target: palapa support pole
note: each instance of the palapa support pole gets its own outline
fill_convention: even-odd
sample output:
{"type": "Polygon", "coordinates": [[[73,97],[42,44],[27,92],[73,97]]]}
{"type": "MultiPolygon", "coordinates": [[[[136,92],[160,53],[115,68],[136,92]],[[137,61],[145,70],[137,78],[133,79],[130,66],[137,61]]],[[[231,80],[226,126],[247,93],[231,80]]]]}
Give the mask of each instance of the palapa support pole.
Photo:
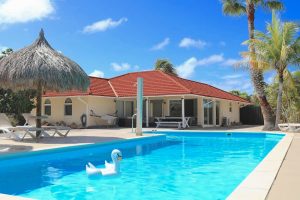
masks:
{"type": "MultiPolygon", "coordinates": [[[[42,105],[42,98],[43,88],[41,83],[40,82],[38,83],[37,92],[36,109],[36,128],[40,129],[41,127],[41,121],[42,105]]],[[[36,136],[39,137],[41,133],[41,131],[39,130],[36,131],[36,136]]]]}
{"type": "Polygon", "coordinates": [[[136,135],[138,136],[142,136],[142,125],[143,109],[143,78],[137,78],[137,109],[136,126],[136,135]]]}

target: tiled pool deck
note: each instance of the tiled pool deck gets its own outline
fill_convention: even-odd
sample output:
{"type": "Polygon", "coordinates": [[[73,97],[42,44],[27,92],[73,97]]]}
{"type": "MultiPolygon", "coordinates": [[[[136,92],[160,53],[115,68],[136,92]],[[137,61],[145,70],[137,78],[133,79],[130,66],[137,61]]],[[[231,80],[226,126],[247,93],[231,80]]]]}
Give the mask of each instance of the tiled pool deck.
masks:
{"type": "MultiPolygon", "coordinates": [[[[255,200],[264,199],[267,194],[267,199],[273,200],[290,199],[288,200],[300,199],[300,192],[299,188],[300,182],[300,135],[289,134],[279,143],[283,143],[275,147],[272,151],[271,157],[268,156],[259,166],[257,166],[255,174],[251,173],[242,183],[238,188],[229,198],[232,199],[248,199],[255,200]],[[277,174],[278,168],[280,168],[279,172],[277,174]],[[268,188],[272,185],[271,189],[268,188]]],[[[66,138],[57,137],[51,138],[43,138],[37,143],[30,138],[26,139],[22,142],[18,142],[0,137],[0,156],[4,154],[22,151],[33,151],[37,150],[87,144],[98,143],[125,139],[136,138],[135,134],[131,133],[131,129],[127,128],[117,128],[113,129],[84,129],[72,130],[66,138]]],[[[228,129],[207,129],[205,130],[214,131],[226,130],[233,131],[250,131],[257,132],[261,130],[261,127],[257,126],[248,127],[245,126],[228,129]]],[[[16,197],[3,195],[0,194],[0,199],[25,199],[16,197]]],[[[194,129],[203,131],[205,129],[194,129]]],[[[154,128],[149,128],[147,130],[151,130],[154,128]]]]}

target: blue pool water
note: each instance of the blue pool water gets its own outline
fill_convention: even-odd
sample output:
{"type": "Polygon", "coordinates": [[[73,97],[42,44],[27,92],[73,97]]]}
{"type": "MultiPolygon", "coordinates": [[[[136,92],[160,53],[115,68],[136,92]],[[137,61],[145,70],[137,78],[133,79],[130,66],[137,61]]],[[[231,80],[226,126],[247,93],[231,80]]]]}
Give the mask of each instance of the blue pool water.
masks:
{"type": "Polygon", "coordinates": [[[62,200],[76,199],[135,200],[146,199],[213,199],[225,199],[235,188],[257,165],[281,139],[284,135],[234,133],[230,135],[223,133],[162,132],[161,132],[167,135],[150,139],[141,139],[123,142],[116,142],[103,145],[90,145],[79,147],[65,148],[57,150],[37,152],[4,157],[0,161],[0,193],[4,193],[37,199],[57,199],[62,200]],[[110,160],[110,151],[115,148],[119,148],[123,154],[123,159],[121,163],[121,176],[110,178],[104,177],[88,178],[85,173],[85,164],[90,161],[99,167],[103,167],[104,159],[110,160]]]}

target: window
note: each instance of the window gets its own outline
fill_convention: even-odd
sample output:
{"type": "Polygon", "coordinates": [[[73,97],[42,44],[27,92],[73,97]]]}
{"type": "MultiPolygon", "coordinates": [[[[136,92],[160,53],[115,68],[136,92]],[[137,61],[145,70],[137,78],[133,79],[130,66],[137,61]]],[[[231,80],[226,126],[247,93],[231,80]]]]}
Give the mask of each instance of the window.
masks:
{"type": "Polygon", "coordinates": [[[133,109],[134,105],[133,107],[133,101],[126,101],[124,102],[124,106],[125,110],[124,108],[125,113],[124,111],[125,117],[132,117],[133,113],[133,109]]]}
{"type": "Polygon", "coordinates": [[[124,117],[124,102],[122,101],[118,101],[117,99],[116,103],[117,115],[119,117],[124,117]]]}
{"type": "Polygon", "coordinates": [[[214,124],[213,119],[213,101],[209,99],[203,99],[203,103],[204,115],[204,125],[212,125],[214,124]]]}
{"type": "Polygon", "coordinates": [[[163,100],[153,100],[151,101],[152,105],[152,116],[155,117],[162,117],[162,110],[163,104],[163,100]]]}
{"type": "Polygon", "coordinates": [[[51,101],[48,99],[46,99],[44,103],[44,114],[50,116],[51,116],[51,101]]]}
{"type": "Polygon", "coordinates": [[[182,112],[182,104],[181,100],[170,100],[170,106],[169,104],[170,112],[170,116],[175,117],[180,117],[182,112]]]}
{"type": "Polygon", "coordinates": [[[133,101],[117,101],[116,104],[117,109],[117,113],[118,117],[132,117],[134,109],[134,105],[133,101]]]}
{"type": "Polygon", "coordinates": [[[72,100],[69,98],[68,97],[65,101],[64,108],[64,112],[65,116],[71,116],[72,114],[72,100]]]}
{"type": "Polygon", "coordinates": [[[230,101],[229,106],[229,112],[232,112],[232,103],[230,101]]]}
{"type": "Polygon", "coordinates": [[[188,117],[197,117],[197,99],[185,99],[184,103],[185,107],[185,116],[188,117]]]}

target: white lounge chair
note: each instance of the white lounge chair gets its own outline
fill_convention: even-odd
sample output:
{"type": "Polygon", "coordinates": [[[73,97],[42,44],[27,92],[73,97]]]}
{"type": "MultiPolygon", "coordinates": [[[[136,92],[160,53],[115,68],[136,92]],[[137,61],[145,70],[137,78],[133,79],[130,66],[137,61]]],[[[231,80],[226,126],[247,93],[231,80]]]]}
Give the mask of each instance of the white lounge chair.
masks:
{"type": "Polygon", "coordinates": [[[295,132],[300,132],[300,123],[286,123],[282,124],[278,124],[279,129],[282,131],[288,132],[292,132],[297,133],[295,132]]]}
{"type": "Polygon", "coordinates": [[[300,124],[298,123],[292,123],[294,124],[289,124],[290,129],[289,127],[289,130],[292,132],[296,132],[294,133],[299,132],[300,132],[300,124]]]}
{"type": "Polygon", "coordinates": [[[3,136],[5,136],[9,138],[12,138],[19,141],[22,141],[26,136],[27,135],[31,136],[33,139],[37,139],[36,134],[33,132],[40,131],[41,131],[42,135],[46,135],[46,133],[44,133],[43,129],[39,128],[32,127],[22,126],[13,127],[9,119],[5,113],[0,113],[0,131],[2,131],[3,136]]]}
{"type": "MultiPolygon", "coordinates": [[[[48,131],[53,131],[52,137],[53,136],[57,135],[56,134],[60,136],[65,137],[67,136],[71,129],[70,127],[64,126],[42,126],[42,129],[45,131],[50,132],[48,131]]],[[[36,117],[34,116],[30,113],[24,113],[22,114],[25,120],[26,121],[24,125],[30,127],[35,127],[36,125],[36,117]]],[[[47,118],[43,116],[42,116],[42,118],[47,118]]]]}
{"type": "Polygon", "coordinates": [[[2,133],[1,135],[6,137],[9,138],[10,138],[20,141],[22,137],[17,133],[16,133],[12,130],[10,129],[13,128],[9,120],[5,114],[1,113],[0,114],[0,130],[2,133]]]}

